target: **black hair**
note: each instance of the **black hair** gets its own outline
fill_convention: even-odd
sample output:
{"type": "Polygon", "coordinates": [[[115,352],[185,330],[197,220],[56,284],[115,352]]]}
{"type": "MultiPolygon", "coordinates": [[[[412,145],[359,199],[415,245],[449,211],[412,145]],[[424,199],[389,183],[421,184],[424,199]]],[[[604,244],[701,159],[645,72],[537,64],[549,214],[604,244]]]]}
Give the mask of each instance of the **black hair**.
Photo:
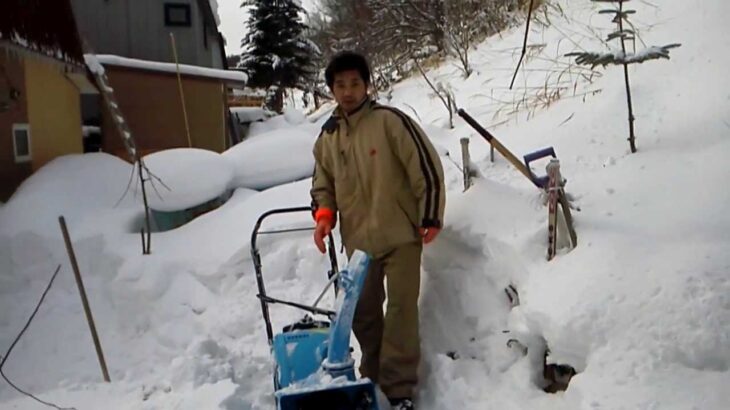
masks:
{"type": "Polygon", "coordinates": [[[332,89],[334,82],[334,78],[336,74],[346,71],[354,70],[358,71],[367,87],[370,83],[370,69],[366,58],[361,54],[351,51],[343,51],[336,54],[329,63],[325,71],[325,76],[326,82],[329,88],[332,89]]]}

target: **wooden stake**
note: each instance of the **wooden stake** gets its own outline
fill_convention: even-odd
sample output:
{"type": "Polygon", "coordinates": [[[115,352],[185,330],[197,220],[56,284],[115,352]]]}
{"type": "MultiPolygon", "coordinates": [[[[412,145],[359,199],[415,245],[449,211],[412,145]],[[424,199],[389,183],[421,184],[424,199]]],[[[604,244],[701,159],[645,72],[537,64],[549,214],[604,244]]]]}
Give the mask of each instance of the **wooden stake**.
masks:
{"type": "Polygon", "coordinates": [[[549,179],[547,188],[548,202],[548,253],[547,255],[548,261],[555,258],[558,234],[557,211],[558,204],[562,209],[568,235],[573,249],[577,246],[577,235],[574,226],[569,204],[563,188],[562,177],[560,171],[560,162],[556,159],[551,159],[546,169],[549,179]]]}
{"type": "Polygon", "coordinates": [[[483,127],[472,117],[462,109],[458,109],[457,113],[488,142],[514,166],[519,171],[533,183],[532,176],[526,165],[522,162],[504,146],[500,143],[501,142],[483,127]]]}
{"type": "Polygon", "coordinates": [[[139,176],[140,178],[142,190],[143,202],[145,209],[145,221],[146,233],[147,235],[146,240],[143,244],[143,254],[151,254],[151,234],[150,213],[150,209],[149,205],[146,191],[145,186],[147,179],[143,177],[143,172],[145,169],[143,166],[141,158],[137,162],[139,176]]]}
{"type": "Polygon", "coordinates": [[[70,238],[64,217],[60,215],[59,221],[66,247],[73,270],[87,320],[103,375],[104,381],[110,382],[110,378],[100,342],[94,322],[92,314],[85,290],[76,258],[70,238]]]}
{"type": "Polygon", "coordinates": [[[145,237],[145,231],[144,227],[140,229],[141,240],[142,246],[143,254],[147,254],[146,250],[147,250],[146,242],[145,237]]]}
{"type": "Polygon", "coordinates": [[[179,66],[178,55],[177,55],[175,39],[173,33],[170,33],[170,36],[172,48],[176,66],[177,75],[179,90],[184,118],[184,120],[187,138],[188,143],[188,147],[192,147],[191,135],[190,132],[188,119],[183,88],[182,85],[181,76],[179,66]]]}
{"type": "Polygon", "coordinates": [[[517,75],[526,53],[526,50],[528,38],[530,24],[532,12],[534,0],[530,0],[524,38],[523,45],[520,58],[517,65],[512,79],[510,85],[509,89],[512,90],[517,75]]]}
{"type": "Polygon", "coordinates": [[[559,160],[552,158],[547,166],[547,172],[549,179],[547,187],[548,203],[548,243],[547,260],[549,261],[553,259],[556,253],[557,233],[557,205],[560,186],[559,185],[559,160]]]}
{"type": "Polygon", "coordinates": [[[560,204],[563,211],[564,217],[573,248],[577,247],[578,243],[577,234],[575,230],[571,211],[570,210],[570,205],[566,197],[565,193],[561,188],[558,199],[560,204]]]}
{"type": "Polygon", "coordinates": [[[464,184],[464,191],[468,190],[471,185],[471,175],[469,145],[469,138],[461,138],[460,141],[461,145],[462,157],[462,165],[464,184]]]}

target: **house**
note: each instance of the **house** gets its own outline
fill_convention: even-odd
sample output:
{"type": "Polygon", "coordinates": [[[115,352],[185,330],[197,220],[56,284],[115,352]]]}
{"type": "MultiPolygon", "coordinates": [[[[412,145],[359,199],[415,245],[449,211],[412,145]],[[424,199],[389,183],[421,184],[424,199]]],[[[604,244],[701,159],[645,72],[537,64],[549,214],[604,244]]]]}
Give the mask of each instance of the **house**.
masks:
{"type": "MultiPolygon", "coordinates": [[[[71,0],[82,40],[86,47],[86,52],[95,54],[104,67],[123,115],[132,132],[137,146],[143,154],[174,147],[194,147],[221,152],[240,140],[228,110],[229,89],[245,88],[246,74],[228,70],[224,50],[224,40],[218,29],[217,11],[211,5],[215,0],[173,0],[119,1],[71,0]]],[[[82,95],[86,125],[99,126],[101,134],[99,144],[100,149],[126,159],[122,142],[117,133],[109,112],[98,95],[82,95]]]]}
{"type": "Polygon", "coordinates": [[[95,88],[86,78],[81,45],[79,41],[69,0],[55,0],[51,2],[40,0],[3,0],[2,11],[0,15],[0,176],[0,201],[6,201],[23,180],[45,164],[58,156],[83,152],[81,104],[81,94],[95,92],[95,88]]]}
{"type": "Polygon", "coordinates": [[[80,35],[88,46],[87,52],[95,54],[110,54],[141,60],[175,63],[171,45],[170,32],[175,36],[178,61],[182,64],[221,69],[227,69],[227,63],[224,50],[224,38],[218,30],[217,12],[210,3],[216,0],[147,0],[141,1],[119,0],[71,0],[80,35]]]}

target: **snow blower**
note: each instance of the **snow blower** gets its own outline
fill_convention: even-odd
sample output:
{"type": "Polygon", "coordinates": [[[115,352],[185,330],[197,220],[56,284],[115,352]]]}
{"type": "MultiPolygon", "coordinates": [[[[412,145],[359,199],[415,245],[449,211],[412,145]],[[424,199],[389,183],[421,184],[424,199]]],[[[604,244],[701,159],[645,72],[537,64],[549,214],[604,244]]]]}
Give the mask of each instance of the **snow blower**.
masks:
{"type": "Polygon", "coordinates": [[[264,231],[259,231],[263,222],[270,215],[300,212],[312,212],[310,207],[274,209],[261,215],[254,228],[251,240],[251,254],[255,270],[263,318],[266,326],[267,338],[275,364],[274,381],[275,396],[278,410],[379,410],[374,384],[368,378],[356,379],[350,345],[351,328],[357,302],[364,283],[370,261],[369,256],[361,251],[355,251],[344,270],[338,271],[334,239],[330,233],[328,250],[331,266],[328,276],[329,281],[313,305],[309,305],[270,297],[266,293],[263,277],[260,253],[256,245],[258,235],[300,231],[312,231],[313,227],[264,231]],[[274,335],[268,307],[273,304],[282,304],[309,312],[302,319],[295,323],[283,327],[282,332],[274,335]],[[330,311],[316,306],[334,283],[337,311],[330,311]],[[312,315],[324,316],[327,320],[315,320],[312,315]]]}

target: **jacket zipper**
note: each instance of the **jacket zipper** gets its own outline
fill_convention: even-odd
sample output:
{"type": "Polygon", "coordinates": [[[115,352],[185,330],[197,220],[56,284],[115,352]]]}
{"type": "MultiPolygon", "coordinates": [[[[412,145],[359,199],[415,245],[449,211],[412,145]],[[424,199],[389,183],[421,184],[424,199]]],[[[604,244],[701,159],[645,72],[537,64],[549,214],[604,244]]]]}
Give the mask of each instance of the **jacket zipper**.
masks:
{"type": "MultiPolygon", "coordinates": [[[[360,162],[356,151],[358,147],[357,145],[358,141],[351,141],[351,151],[353,155],[353,163],[355,175],[358,182],[358,186],[362,202],[364,203],[366,227],[367,227],[366,236],[366,242],[371,250],[374,248],[374,244],[371,239],[375,237],[374,227],[369,214],[371,207],[371,199],[366,194],[364,181],[361,176],[360,167],[360,162]]],[[[349,131],[347,135],[349,136],[349,131]]]]}

